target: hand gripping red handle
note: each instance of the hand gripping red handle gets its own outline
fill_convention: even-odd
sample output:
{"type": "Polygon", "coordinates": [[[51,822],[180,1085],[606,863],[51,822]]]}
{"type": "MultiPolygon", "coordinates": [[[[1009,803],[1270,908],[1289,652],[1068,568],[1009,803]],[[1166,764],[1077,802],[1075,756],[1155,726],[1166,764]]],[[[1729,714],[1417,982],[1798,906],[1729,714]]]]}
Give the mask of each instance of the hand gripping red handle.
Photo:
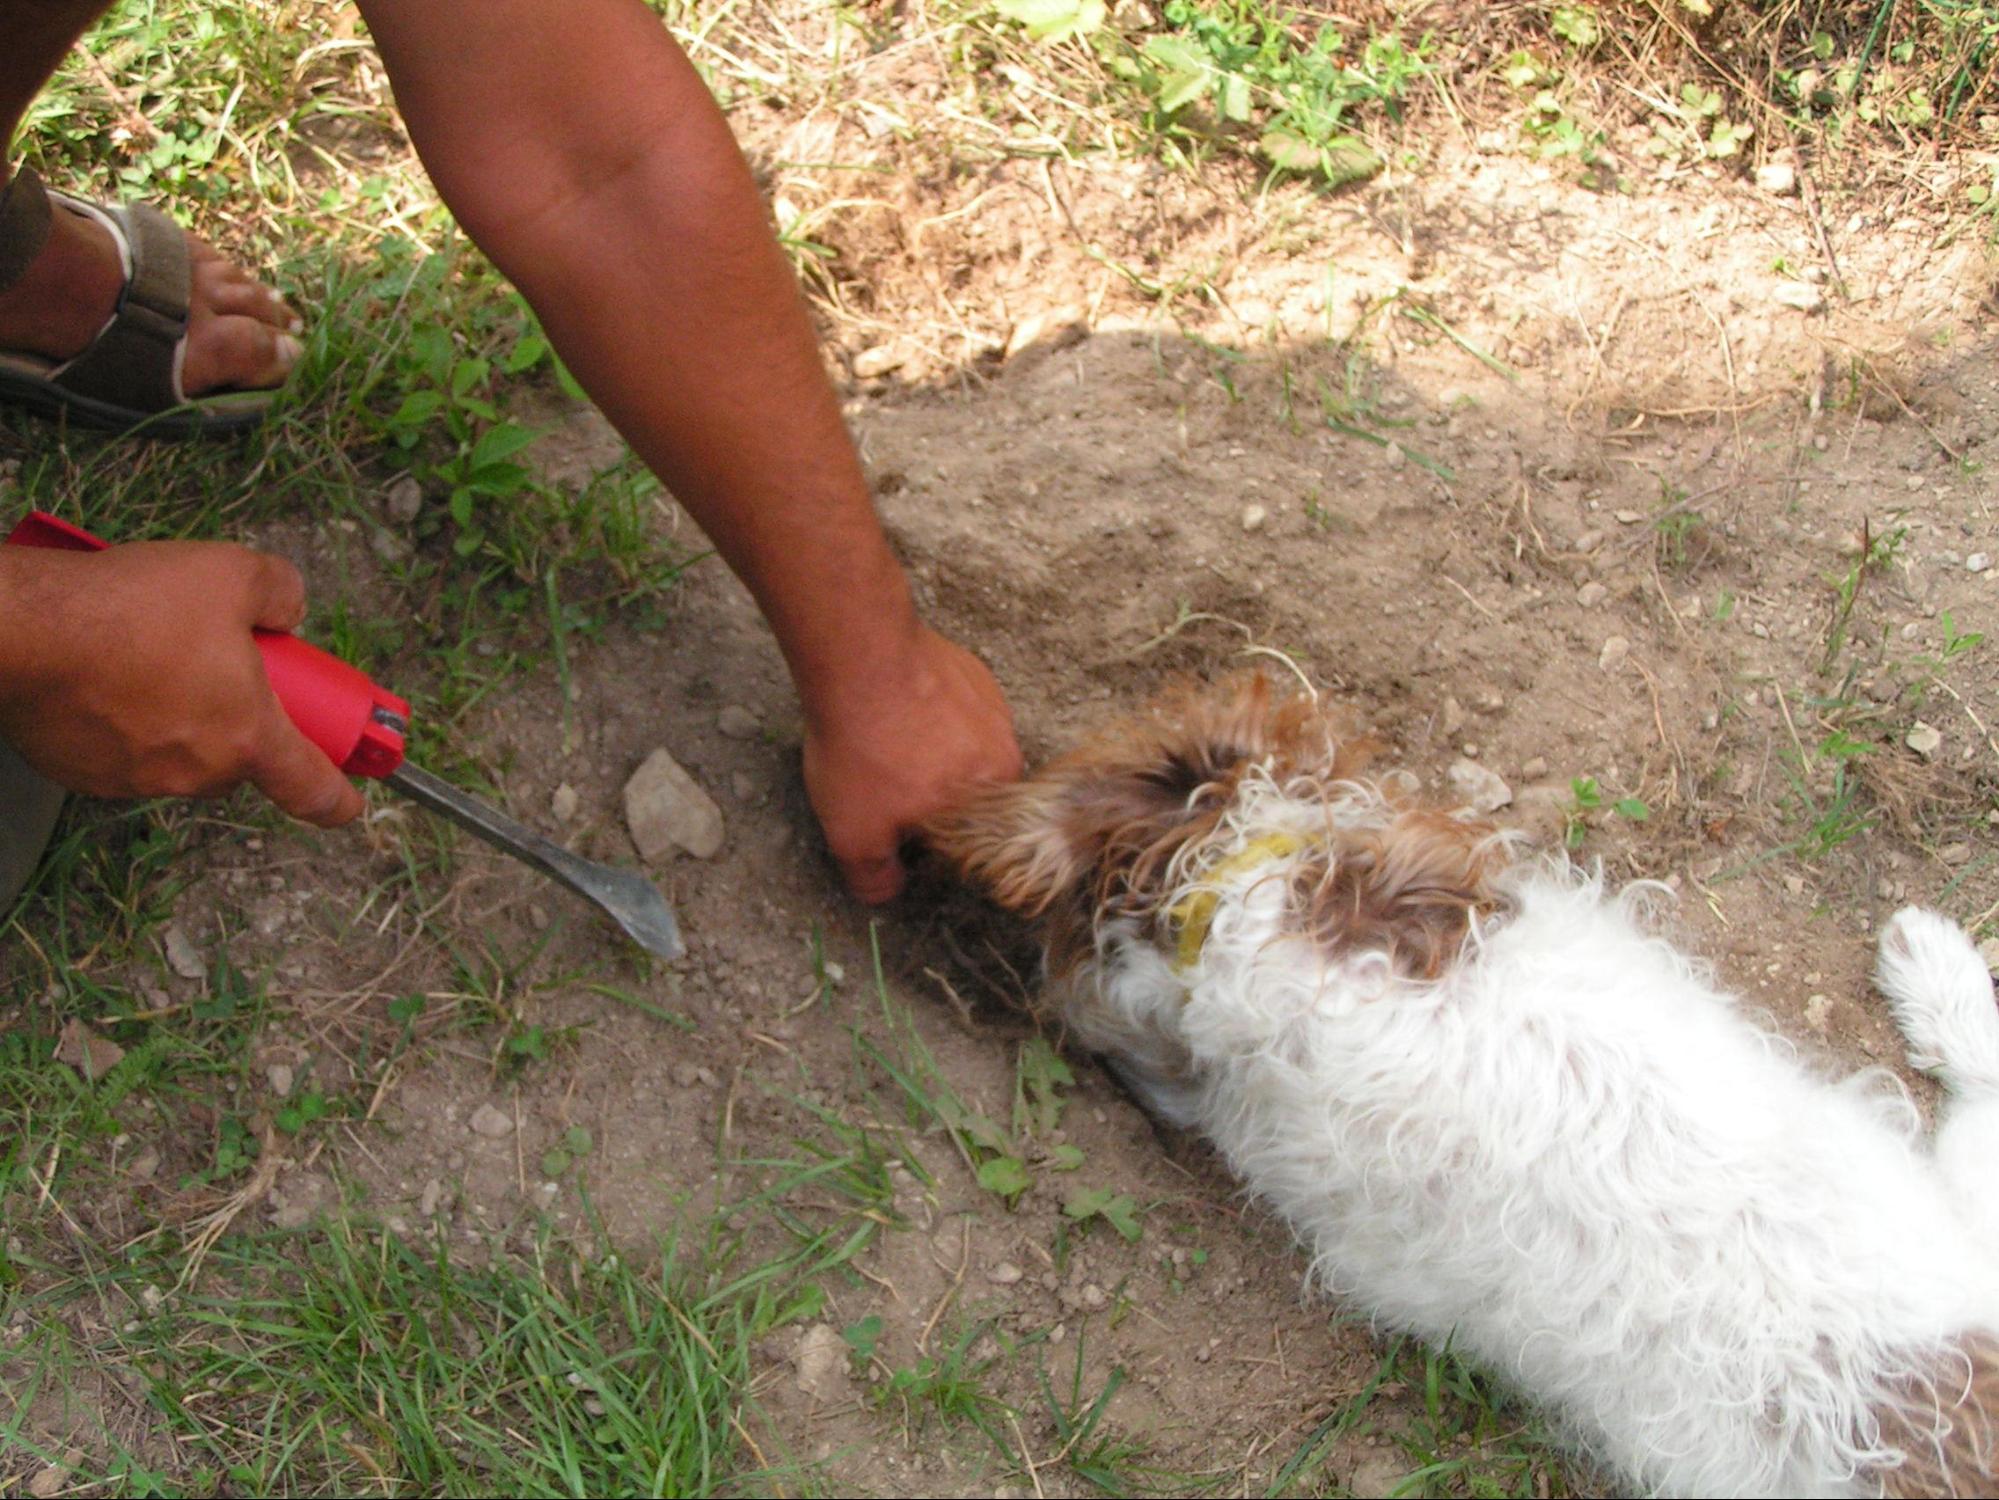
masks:
{"type": "MultiPolygon", "coordinates": [[[[405,700],[372,682],[365,673],[286,632],[258,630],[254,634],[273,688],[290,721],[347,775],[384,778],[402,763],[409,706],[405,700]]],[[[110,544],[46,512],[34,511],[21,521],[5,539],[5,544],[83,551],[103,550],[110,544]]]]}

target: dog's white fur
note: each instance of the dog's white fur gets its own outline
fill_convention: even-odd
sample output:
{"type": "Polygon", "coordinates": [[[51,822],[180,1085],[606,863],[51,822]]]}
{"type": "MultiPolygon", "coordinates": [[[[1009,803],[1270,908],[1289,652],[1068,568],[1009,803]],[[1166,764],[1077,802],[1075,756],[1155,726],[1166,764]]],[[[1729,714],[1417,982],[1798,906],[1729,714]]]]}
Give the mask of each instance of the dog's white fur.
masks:
{"type": "MultiPolygon", "coordinates": [[[[1342,944],[1306,918],[1315,849],[1395,836],[1400,809],[1371,787],[1269,762],[1234,779],[1227,808],[1164,864],[1153,901],[1104,900],[1083,957],[1050,979],[1072,1033],[1109,1057],[1162,1115],[1208,1135],[1253,1190],[1294,1226],[1320,1285],[1393,1327],[1470,1353],[1533,1397],[1570,1441],[1649,1492],[1692,1494],[1992,1493],[1992,1334],[1999,1329],[1999,1215],[1984,1184],[1999,1156],[1999,1014],[1985,969],[1963,931],[1933,912],[1903,909],[1881,936],[1878,978],[1919,1065],[1938,1071],[1951,1095],[1933,1148],[1907,1095],[1882,1071],[1835,1081],[1808,1065],[1650,927],[1656,886],[1614,892],[1563,862],[1493,848],[1492,907],[1468,919],[1461,950],[1432,977],[1415,977],[1380,946],[1342,944]],[[1209,930],[1190,966],[1172,943],[1170,913],[1203,890],[1215,897],[1209,930]],[[1305,841],[1297,851],[1239,857],[1280,830],[1305,841]]],[[[1059,800],[1030,788],[1000,794],[1016,853],[1059,800]]],[[[1100,870],[1096,896],[1121,889],[1100,870]]]]}

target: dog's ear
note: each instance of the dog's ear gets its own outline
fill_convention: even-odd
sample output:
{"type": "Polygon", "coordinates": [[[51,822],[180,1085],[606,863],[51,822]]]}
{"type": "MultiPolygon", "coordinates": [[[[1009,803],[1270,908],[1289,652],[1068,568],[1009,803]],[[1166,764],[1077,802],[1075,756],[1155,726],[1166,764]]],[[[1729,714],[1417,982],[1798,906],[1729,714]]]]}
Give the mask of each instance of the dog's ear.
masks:
{"type": "Polygon", "coordinates": [[[1134,863],[1193,818],[1189,802],[1203,781],[1196,768],[1159,762],[1139,768],[1072,756],[1037,778],[1018,784],[982,789],[926,825],[924,839],[954,865],[961,876],[985,889],[998,904],[1029,918],[1041,917],[1067,896],[1093,901],[1104,870],[1112,863],[1134,863]]]}

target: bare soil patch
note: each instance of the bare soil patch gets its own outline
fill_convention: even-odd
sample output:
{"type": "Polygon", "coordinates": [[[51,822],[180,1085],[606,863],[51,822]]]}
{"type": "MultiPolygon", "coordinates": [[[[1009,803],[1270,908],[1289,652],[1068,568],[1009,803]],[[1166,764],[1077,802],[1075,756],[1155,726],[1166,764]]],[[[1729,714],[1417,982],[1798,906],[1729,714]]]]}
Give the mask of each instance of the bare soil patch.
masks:
{"type": "MultiPolygon", "coordinates": [[[[1999,645],[1947,652],[1995,623],[1999,417],[1989,260],[1970,240],[1941,244],[1935,216],[1841,202],[1827,223],[1836,272],[1803,205],[1719,172],[1684,171],[1608,195],[1468,129],[1343,197],[1128,161],[987,159],[879,116],[949,103],[934,62],[892,49],[847,101],[739,123],[774,196],[826,246],[827,329],[884,515],[933,619],[994,665],[1037,758],[1183,672],[1294,671],[1351,708],[1441,798],[1452,763],[1471,758],[1509,783],[1512,819],[1557,843],[1580,814],[1584,856],[1679,889],[1674,929],[1827,1067],[1900,1063],[1890,1024],[1865,982],[1877,925],[1905,899],[1990,925],[1999,895],[1999,645]],[[1867,738],[1851,826],[1820,827],[1838,799],[1829,734],[1867,738]],[[1594,778],[1605,807],[1576,809],[1573,777],[1594,778]],[[1821,289],[1812,312],[1779,299],[1789,282],[1821,289]]],[[[827,1115],[899,1125],[898,1097],[855,1040],[884,1035],[872,964],[959,1096],[996,1120],[1011,1117],[1024,1026],[998,1003],[1030,981],[1017,940],[927,884],[879,919],[848,904],[816,844],[796,770],[799,724],[780,662],[743,591],[712,563],[691,573],[659,629],[618,625],[572,654],[573,704],[546,671],[480,705],[465,728],[508,805],[599,857],[634,861],[618,808],[625,776],[662,743],[718,798],[729,822],[723,855],[656,871],[691,939],[686,962],[647,972],[567,897],[480,850],[462,850],[438,921],[461,924],[476,985],[409,946],[410,914],[373,907],[367,835],[246,841],[218,827],[183,898],[182,925],[203,950],[278,976],[292,1013],[266,1040],[267,1062],[366,1096],[369,1111],[314,1161],[291,1161],[251,1213],[304,1224],[342,1193],[414,1235],[430,1225],[467,1255],[551,1216],[635,1255],[718,1198],[731,1164],[783,1154],[827,1115]],[[389,1000],[431,994],[426,1031],[476,989],[507,1029],[445,1034],[383,1066],[389,1000]],[[550,1174],[544,1160],[579,1125],[594,1143],[586,1161],[550,1174]],[[503,1045],[525,1025],[553,1042],[523,1066],[503,1045]],[[754,738],[721,733],[724,707],[755,716],[754,738]],[[673,1026],[606,992],[615,989],[682,1018],[673,1026]],[[557,826],[551,799],[566,784],[578,811],[557,826]],[[813,944],[843,977],[822,992],[813,944]],[[533,952],[513,971],[478,957],[533,952]],[[510,1128],[471,1127],[489,1105],[510,1128]]],[[[1379,1367],[1377,1341],[1299,1291],[1301,1260],[1195,1143],[1163,1135],[1081,1058],[1074,1091],[1017,1205],[981,1188],[941,1132],[918,1130],[888,1230],[810,1324],[771,1339],[759,1393],[771,1444],[825,1464],[841,1488],[905,1494],[1077,1491],[1036,1372],[1094,1393],[1126,1371],[1109,1419],[1164,1469],[1259,1488],[1379,1367]],[[1021,1413],[999,1442],[900,1402],[860,1365],[805,1389],[803,1344],[878,1315],[877,1376],[972,1334],[987,1386],[1021,1413]],[[1074,1186],[1114,1187],[1143,1207],[1140,1239],[1064,1221],[1074,1186]],[[1083,1153],[1073,1178],[1044,1167],[1059,1146],[1083,1153]]],[[[1401,1475],[1389,1436],[1418,1397],[1391,1387],[1326,1462],[1324,1482],[1372,1494],[1401,1475]]],[[[366,594],[365,538],[287,535],[319,577],[366,594]]],[[[592,416],[569,416],[579,473],[615,454],[592,416]]]]}

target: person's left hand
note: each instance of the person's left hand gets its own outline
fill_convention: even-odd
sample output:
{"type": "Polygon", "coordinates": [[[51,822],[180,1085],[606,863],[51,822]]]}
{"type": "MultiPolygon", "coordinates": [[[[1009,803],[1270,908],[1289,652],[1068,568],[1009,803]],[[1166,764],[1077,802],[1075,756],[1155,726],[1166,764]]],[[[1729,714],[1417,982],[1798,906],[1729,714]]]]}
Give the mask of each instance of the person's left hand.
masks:
{"type": "Polygon", "coordinates": [[[874,659],[814,697],[823,705],[808,729],[803,760],[807,789],[831,850],[853,895],[867,903],[882,903],[899,894],[906,876],[897,850],[903,838],[974,785],[1017,780],[1023,766],[1008,707],[993,675],[974,655],[920,624],[905,650],[891,660],[874,659]]]}

